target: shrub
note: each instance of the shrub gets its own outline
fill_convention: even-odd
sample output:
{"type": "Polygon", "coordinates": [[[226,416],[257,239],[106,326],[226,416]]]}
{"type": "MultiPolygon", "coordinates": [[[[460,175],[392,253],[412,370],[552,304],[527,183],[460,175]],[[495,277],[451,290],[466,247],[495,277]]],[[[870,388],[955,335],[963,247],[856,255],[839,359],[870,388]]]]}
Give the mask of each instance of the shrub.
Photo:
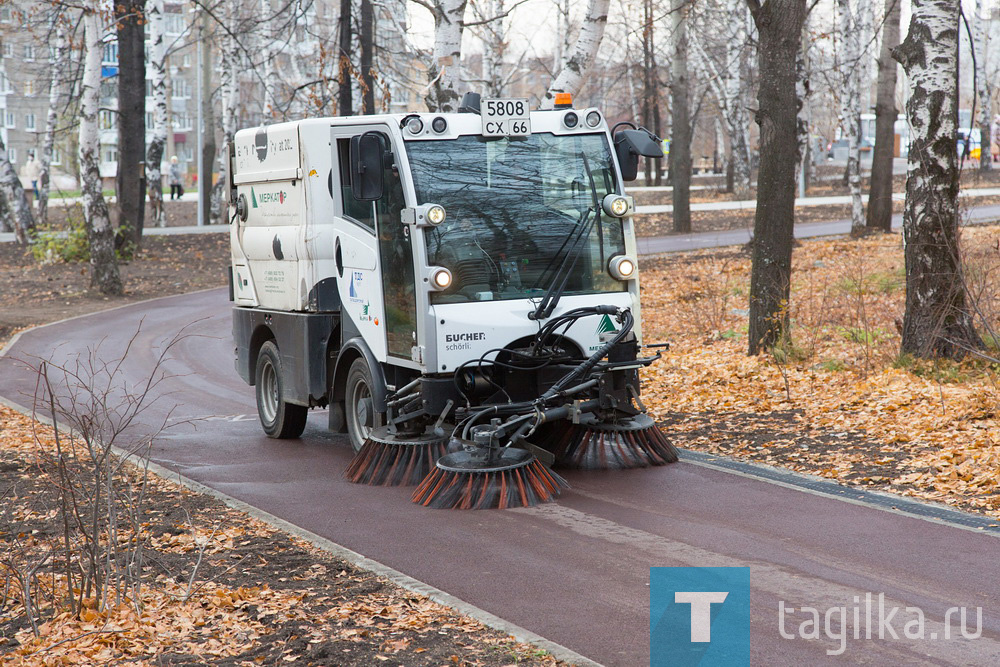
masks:
{"type": "Polygon", "coordinates": [[[37,231],[31,241],[31,252],[36,261],[43,264],[52,264],[60,262],[72,263],[89,261],[89,243],[86,226],[83,219],[72,214],[68,216],[68,230],[57,230],[50,228],[37,231]]]}

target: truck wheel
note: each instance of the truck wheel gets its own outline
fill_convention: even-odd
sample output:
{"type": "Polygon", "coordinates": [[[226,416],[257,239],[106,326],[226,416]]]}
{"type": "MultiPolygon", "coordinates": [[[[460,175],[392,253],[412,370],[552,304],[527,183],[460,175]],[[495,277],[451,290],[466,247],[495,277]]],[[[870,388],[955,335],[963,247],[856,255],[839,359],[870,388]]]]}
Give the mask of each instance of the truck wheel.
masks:
{"type": "Polygon", "coordinates": [[[347,375],[345,408],[348,434],[355,452],[359,451],[369,436],[371,430],[384,424],[384,415],[374,410],[371,373],[367,363],[364,358],[358,358],[352,364],[347,375]]]}
{"type": "Polygon", "coordinates": [[[257,359],[255,377],[256,399],[259,418],[265,434],[271,438],[282,439],[298,438],[302,433],[306,424],[308,407],[290,403],[283,401],[284,392],[280,358],[276,344],[272,341],[267,341],[262,346],[257,359]]]}

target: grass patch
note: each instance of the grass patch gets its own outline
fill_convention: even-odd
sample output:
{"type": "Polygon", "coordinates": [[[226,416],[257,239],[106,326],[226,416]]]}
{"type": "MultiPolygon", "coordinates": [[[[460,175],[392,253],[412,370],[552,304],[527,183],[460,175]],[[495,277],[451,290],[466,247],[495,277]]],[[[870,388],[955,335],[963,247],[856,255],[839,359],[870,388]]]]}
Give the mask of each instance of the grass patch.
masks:
{"type": "Polygon", "coordinates": [[[848,370],[848,365],[843,361],[839,359],[829,359],[831,360],[826,360],[816,365],[815,368],[829,372],[840,372],[848,370]]]}
{"type": "Polygon", "coordinates": [[[833,284],[835,289],[845,294],[882,294],[891,295],[905,286],[905,270],[902,266],[887,272],[874,272],[861,278],[853,277],[842,278],[833,284]]]}

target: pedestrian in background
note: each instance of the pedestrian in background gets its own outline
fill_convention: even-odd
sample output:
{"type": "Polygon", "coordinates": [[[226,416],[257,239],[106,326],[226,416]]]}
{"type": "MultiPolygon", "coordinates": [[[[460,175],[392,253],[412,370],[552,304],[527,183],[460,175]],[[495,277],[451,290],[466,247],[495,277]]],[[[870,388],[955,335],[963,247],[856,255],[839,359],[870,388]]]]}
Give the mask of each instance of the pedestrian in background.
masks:
{"type": "Polygon", "coordinates": [[[169,169],[169,179],[171,190],[170,199],[174,201],[176,193],[176,198],[179,199],[183,196],[184,192],[182,184],[181,173],[177,156],[172,156],[170,160],[171,163],[169,169]]]}
{"type": "Polygon", "coordinates": [[[35,158],[34,153],[29,153],[28,158],[21,170],[21,177],[30,182],[35,201],[39,196],[39,181],[41,173],[40,163],[35,158]]]}

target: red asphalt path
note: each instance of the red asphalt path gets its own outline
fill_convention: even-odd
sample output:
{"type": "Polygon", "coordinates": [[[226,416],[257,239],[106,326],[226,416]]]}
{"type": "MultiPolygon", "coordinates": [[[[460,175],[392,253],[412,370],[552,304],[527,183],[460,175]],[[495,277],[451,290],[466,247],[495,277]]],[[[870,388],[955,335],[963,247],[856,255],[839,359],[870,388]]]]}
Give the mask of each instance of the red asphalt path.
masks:
{"type": "MultiPolygon", "coordinates": [[[[650,566],[750,566],[751,580],[752,664],[1000,664],[1000,541],[997,537],[803,491],[685,461],[664,468],[609,472],[578,472],[565,475],[573,486],[557,502],[530,509],[470,512],[429,510],[410,503],[411,489],[352,486],[341,477],[352,455],[345,438],[324,431],[325,412],[314,414],[302,440],[276,441],[264,437],[256,420],[253,392],[234,372],[230,309],[223,289],[144,302],[32,330],[21,336],[0,361],[0,396],[30,406],[35,379],[22,362],[36,357],[62,364],[101,341],[101,358],[116,359],[144,319],[133,350],[123,368],[129,382],[144,382],[163,344],[185,325],[189,335],[171,351],[165,370],[175,375],[161,385],[167,393],[143,419],[152,424],[173,409],[173,421],[194,418],[202,421],[173,427],[153,444],[153,461],[389,566],[606,665],[648,665],[648,583],[650,566]],[[827,656],[839,643],[832,640],[782,639],[778,627],[779,599],[794,608],[848,606],[868,592],[885,594],[886,605],[919,606],[927,616],[927,632],[942,632],[945,609],[962,606],[983,608],[982,636],[974,640],[854,640],[852,630],[843,656],[827,656]]],[[[794,616],[787,629],[793,633],[805,616],[794,616]]]]}

